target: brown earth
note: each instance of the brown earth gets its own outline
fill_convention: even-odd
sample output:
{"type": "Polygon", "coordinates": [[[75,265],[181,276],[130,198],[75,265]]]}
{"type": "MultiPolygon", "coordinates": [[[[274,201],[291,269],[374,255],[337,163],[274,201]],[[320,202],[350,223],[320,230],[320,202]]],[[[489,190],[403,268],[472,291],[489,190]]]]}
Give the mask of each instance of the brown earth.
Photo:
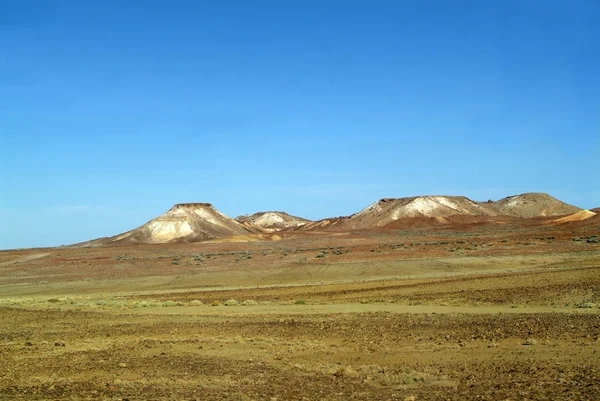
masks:
{"type": "Polygon", "coordinates": [[[335,233],[288,231],[246,242],[219,242],[124,245],[105,247],[73,247],[0,251],[0,400],[350,400],[545,400],[550,399],[593,400],[600,395],[600,215],[584,220],[552,225],[553,217],[535,219],[491,218],[487,221],[449,218],[447,223],[335,233]]]}

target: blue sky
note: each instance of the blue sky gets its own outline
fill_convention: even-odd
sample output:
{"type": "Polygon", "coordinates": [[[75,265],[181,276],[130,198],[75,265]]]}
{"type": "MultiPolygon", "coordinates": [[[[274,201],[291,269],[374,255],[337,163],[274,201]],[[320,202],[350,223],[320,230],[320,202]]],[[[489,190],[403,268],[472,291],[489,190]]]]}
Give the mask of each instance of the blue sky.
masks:
{"type": "Polygon", "coordinates": [[[0,249],[68,244],[116,234],[140,225],[180,202],[209,202],[229,216],[275,209],[313,219],[354,213],[379,198],[432,194],[464,195],[476,200],[496,199],[522,192],[541,191],[583,208],[600,207],[600,188],[597,177],[600,159],[600,2],[592,0],[557,1],[511,0],[467,1],[58,1],[0,0],[0,249]]]}

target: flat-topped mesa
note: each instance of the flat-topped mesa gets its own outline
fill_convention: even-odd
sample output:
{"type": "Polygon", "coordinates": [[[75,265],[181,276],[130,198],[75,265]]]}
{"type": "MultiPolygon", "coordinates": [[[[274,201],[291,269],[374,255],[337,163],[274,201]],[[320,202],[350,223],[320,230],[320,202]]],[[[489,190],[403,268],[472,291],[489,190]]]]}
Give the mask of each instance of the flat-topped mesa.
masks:
{"type": "Polygon", "coordinates": [[[191,209],[208,207],[213,208],[213,205],[210,203],[205,203],[198,202],[194,203],[179,203],[174,205],[171,209],[171,210],[178,209],[191,209]]]}
{"type": "Polygon", "coordinates": [[[245,226],[218,211],[209,203],[182,203],[176,204],[165,213],[151,220],[145,224],[135,229],[109,239],[109,243],[158,243],[181,242],[195,242],[234,236],[245,235],[253,233],[252,229],[245,226]]]}

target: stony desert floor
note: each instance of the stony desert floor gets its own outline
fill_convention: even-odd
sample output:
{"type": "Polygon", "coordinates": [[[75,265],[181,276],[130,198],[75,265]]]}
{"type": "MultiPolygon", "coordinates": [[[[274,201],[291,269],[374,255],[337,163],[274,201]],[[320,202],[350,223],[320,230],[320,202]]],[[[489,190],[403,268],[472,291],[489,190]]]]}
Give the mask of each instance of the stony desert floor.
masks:
{"type": "Polygon", "coordinates": [[[349,400],[592,400],[600,398],[600,245],[593,240],[600,234],[600,225],[522,226],[497,224],[434,229],[412,229],[342,233],[284,233],[279,240],[114,247],[32,249],[0,252],[0,399],[37,400],[349,400]]]}

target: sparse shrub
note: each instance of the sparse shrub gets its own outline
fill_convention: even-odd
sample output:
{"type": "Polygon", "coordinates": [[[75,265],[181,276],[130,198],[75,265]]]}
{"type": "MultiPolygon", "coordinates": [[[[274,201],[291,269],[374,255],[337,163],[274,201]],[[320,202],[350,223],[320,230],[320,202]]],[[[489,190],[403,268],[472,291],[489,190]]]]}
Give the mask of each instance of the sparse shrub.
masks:
{"type": "Polygon", "coordinates": [[[409,372],[405,373],[399,372],[384,372],[378,379],[381,385],[387,386],[398,385],[409,385],[425,381],[425,377],[422,373],[416,372],[409,372]]]}
{"type": "Polygon", "coordinates": [[[60,303],[60,300],[55,298],[51,298],[46,302],[53,303],[60,303]]]}
{"type": "Polygon", "coordinates": [[[538,343],[539,342],[535,339],[530,337],[531,338],[527,338],[524,344],[525,345],[537,345],[538,343]]]}
{"type": "Polygon", "coordinates": [[[257,302],[253,300],[246,300],[241,303],[242,306],[252,306],[257,305],[257,302]]]}
{"type": "Polygon", "coordinates": [[[296,299],[295,304],[300,305],[305,305],[306,303],[306,301],[304,300],[297,300],[296,299]]]}
{"type": "Polygon", "coordinates": [[[230,299],[225,302],[225,306],[236,306],[240,303],[236,300],[234,299],[230,299]]]}
{"type": "Polygon", "coordinates": [[[211,304],[211,306],[220,306],[221,304],[222,303],[218,300],[214,300],[211,304]]]}
{"type": "Polygon", "coordinates": [[[91,279],[93,278],[87,277],[89,278],[85,278],[84,281],[88,281],[88,282],[93,280],[91,279]]]}
{"type": "Polygon", "coordinates": [[[319,253],[314,257],[319,258],[323,258],[325,257],[325,253],[321,252],[322,253],[319,253]]]}
{"type": "Polygon", "coordinates": [[[587,301],[583,301],[575,306],[577,306],[579,308],[587,309],[596,307],[595,306],[595,305],[592,301],[586,300],[587,301]]]}
{"type": "Polygon", "coordinates": [[[167,300],[161,304],[161,306],[166,307],[170,307],[179,306],[178,303],[170,300],[167,300]]]}
{"type": "Polygon", "coordinates": [[[103,306],[106,305],[106,301],[102,300],[98,300],[94,303],[99,306],[103,306]]]}
{"type": "Polygon", "coordinates": [[[190,302],[190,305],[193,306],[198,306],[203,305],[203,302],[199,300],[194,300],[190,302]]]}
{"type": "Polygon", "coordinates": [[[351,367],[347,366],[343,367],[341,367],[334,372],[333,375],[337,377],[354,377],[356,376],[356,372],[351,367]]]}
{"type": "Polygon", "coordinates": [[[578,242],[582,241],[583,240],[579,237],[575,237],[571,239],[573,240],[571,241],[578,242]]]}
{"type": "Polygon", "coordinates": [[[50,282],[43,280],[38,283],[39,284],[47,284],[50,282]]]}

